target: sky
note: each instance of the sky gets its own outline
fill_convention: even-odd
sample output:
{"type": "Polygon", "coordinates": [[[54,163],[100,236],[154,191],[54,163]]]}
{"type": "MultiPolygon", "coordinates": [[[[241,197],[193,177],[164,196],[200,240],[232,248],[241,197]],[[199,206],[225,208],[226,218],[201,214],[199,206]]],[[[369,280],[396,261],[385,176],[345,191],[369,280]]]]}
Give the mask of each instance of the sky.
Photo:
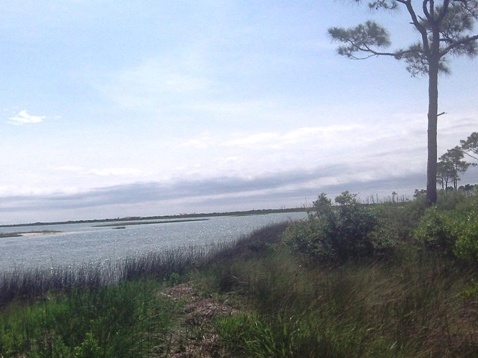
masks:
{"type": "MultiPolygon", "coordinates": [[[[406,13],[377,13],[347,1],[179,0],[175,1],[141,0],[7,0],[0,2],[0,164],[0,224],[213,212],[307,206],[323,191],[332,198],[347,189],[364,200],[370,196],[389,197],[393,191],[406,198],[426,186],[427,78],[409,76],[404,64],[389,57],[355,61],[340,57],[326,30],[332,26],[351,27],[371,18],[389,29],[393,49],[418,41],[406,13]]],[[[438,135],[439,156],[478,129],[478,107],[476,84],[478,80],[477,59],[450,58],[451,75],[440,77],[440,111],[438,135]]],[[[478,183],[478,167],[464,175],[461,184],[478,183]]]]}

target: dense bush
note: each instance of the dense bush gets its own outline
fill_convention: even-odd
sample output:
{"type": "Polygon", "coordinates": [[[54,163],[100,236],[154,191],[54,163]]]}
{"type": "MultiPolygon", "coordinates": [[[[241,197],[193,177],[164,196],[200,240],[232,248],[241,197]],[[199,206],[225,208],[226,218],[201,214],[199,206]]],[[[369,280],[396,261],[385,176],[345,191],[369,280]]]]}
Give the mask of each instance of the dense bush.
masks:
{"type": "Polygon", "coordinates": [[[431,208],[427,210],[414,234],[415,237],[419,244],[427,249],[441,253],[447,256],[454,256],[454,249],[457,236],[459,219],[452,218],[449,212],[444,211],[440,211],[435,208],[431,208]]]}
{"type": "Polygon", "coordinates": [[[414,231],[419,225],[422,217],[425,213],[426,207],[425,197],[421,197],[421,196],[411,201],[406,200],[399,202],[394,202],[390,201],[379,204],[373,206],[373,210],[379,221],[379,226],[375,233],[380,239],[380,241],[385,241],[389,243],[393,243],[396,246],[402,245],[410,241],[414,231]]]}
{"type": "Polygon", "coordinates": [[[314,203],[314,212],[310,213],[309,220],[293,223],[284,234],[284,241],[295,251],[306,256],[307,258],[324,263],[342,263],[352,258],[370,257],[388,248],[387,242],[382,242],[374,232],[379,226],[378,218],[370,208],[358,202],[355,195],[346,191],[335,198],[336,205],[332,205],[331,201],[325,194],[321,194],[314,203]]]}
{"type": "Polygon", "coordinates": [[[437,205],[437,207],[428,209],[422,218],[418,227],[414,233],[414,237],[423,248],[457,259],[469,264],[478,264],[478,196],[475,194],[464,195],[460,193],[452,193],[448,195],[453,198],[447,202],[453,202],[452,209],[450,209],[450,205],[437,205]]]}
{"type": "Polygon", "coordinates": [[[471,212],[465,217],[460,226],[460,229],[458,233],[454,249],[454,254],[460,259],[473,264],[478,264],[478,212],[471,212]]]}

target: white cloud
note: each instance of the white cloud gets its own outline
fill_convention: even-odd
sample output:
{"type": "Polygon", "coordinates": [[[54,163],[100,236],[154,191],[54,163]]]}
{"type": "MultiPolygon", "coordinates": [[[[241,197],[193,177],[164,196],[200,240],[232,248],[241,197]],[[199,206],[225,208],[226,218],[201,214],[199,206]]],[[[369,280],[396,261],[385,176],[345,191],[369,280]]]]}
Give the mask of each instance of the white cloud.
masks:
{"type": "Polygon", "coordinates": [[[87,168],[76,166],[67,165],[65,166],[60,166],[55,168],[61,171],[83,175],[89,175],[91,174],[97,176],[108,176],[129,177],[133,177],[142,173],[139,169],[126,167],[101,168],[100,169],[96,168],[87,168]]]}
{"type": "Polygon", "coordinates": [[[21,110],[19,113],[14,116],[9,118],[8,121],[10,124],[17,125],[34,124],[43,122],[43,120],[47,117],[43,116],[39,116],[31,115],[26,111],[28,110],[21,110]]]}
{"type": "Polygon", "coordinates": [[[210,134],[191,139],[181,144],[182,147],[200,149],[209,148],[213,146],[238,148],[241,147],[251,149],[261,147],[267,147],[277,149],[285,149],[290,152],[292,145],[319,142],[323,146],[327,144],[335,145],[339,142],[344,141],[345,136],[349,135],[348,143],[358,131],[364,131],[363,126],[352,124],[350,125],[336,125],[309,127],[302,127],[288,131],[272,132],[242,133],[234,133],[227,135],[224,139],[224,135],[214,137],[210,134]]]}
{"type": "Polygon", "coordinates": [[[64,166],[60,166],[55,168],[55,169],[63,171],[72,172],[83,172],[84,170],[84,168],[83,167],[68,165],[64,166]]]}
{"type": "Polygon", "coordinates": [[[136,176],[140,174],[141,172],[140,170],[133,168],[107,168],[103,169],[92,169],[87,172],[93,174],[100,176],[136,176]]]}

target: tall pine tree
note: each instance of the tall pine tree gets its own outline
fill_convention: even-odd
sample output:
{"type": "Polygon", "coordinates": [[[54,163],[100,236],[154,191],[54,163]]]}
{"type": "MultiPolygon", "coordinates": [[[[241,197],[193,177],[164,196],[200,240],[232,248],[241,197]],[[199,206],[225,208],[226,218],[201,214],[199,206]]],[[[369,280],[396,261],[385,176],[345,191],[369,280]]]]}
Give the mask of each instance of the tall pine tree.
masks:
{"type": "Polygon", "coordinates": [[[371,9],[377,10],[381,9],[393,11],[399,8],[404,8],[408,14],[403,26],[413,25],[419,33],[418,41],[413,43],[407,48],[390,51],[381,50],[390,46],[389,34],[383,27],[373,21],[369,21],[355,27],[347,29],[335,27],[328,30],[333,40],[343,43],[338,49],[339,54],[352,59],[361,59],[377,56],[388,56],[405,61],[407,70],[414,76],[423,75],[428,75],[428,150],[427,173],[427,205],[431,206],[436,204],[437,196],[436,178],[437,174],[437,137],[438,105],[438,76],[440,72],[448,73],[447,59],[451,56],[467,55],[471,57],[478,55],[478,34],[474,33],[474,26],[478,21],[478,0],[443,0],[439,1],[429,0],[416,1],[408,0],[381,0],[373,1],[351,0],[359,3],[366,2],[371,9]]]}

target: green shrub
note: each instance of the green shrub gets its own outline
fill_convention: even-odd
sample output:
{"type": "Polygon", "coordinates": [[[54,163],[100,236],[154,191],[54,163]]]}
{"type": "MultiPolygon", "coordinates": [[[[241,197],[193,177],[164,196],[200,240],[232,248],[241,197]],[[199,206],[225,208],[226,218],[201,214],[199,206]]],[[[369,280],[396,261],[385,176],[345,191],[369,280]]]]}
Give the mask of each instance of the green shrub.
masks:
{"type": "Polygon", "coordinates": [[[322,224],[319,220],[312,218],[308,220],[293,222],[284,233],[283,237],[286,244],[295,252],[304,255],[306,259],[313,261],[318,261],[324,263],[332,263],[337,261],[338,257],[325,232],[322,224]]]}
{"type": "Polygon", "coordinates": [[[463,200],[456,204],[455,211],[457,212],[467,214],[471,212],[476,213],[474,214],[478,213],[478,188],[473,191],[469,192],[468,191],[464,197],[464,200],[463,200]]]}
{"type": "Polygon", "coordinates": [[[427,210],[413,236],[418,242],[424,248],[452,258],[457,258],[466,263],[478,264],[478,201],[476,196],[472,196],[460,202],[453,210],[445,210],[438,208],[431,208],[427,210]]]}
{"type": "Polygon", "coordinates": [[[450,212],[439,211],[437,208],[431,208],[427,210],[414,234],[416,240],[427,249],[449,256],[454,256],[454,249],[457,238],[457,226],[459,226],[459,219],[453,218],[450,212]]]}
{"type": "Polygon", "coordinates": [[[336,206],[332,205],[331,200],[327,198],[325,194],[321,194],[314,203],[315,212],[309,214],[309,220],[294,223],[287,229],[283,236],[284,240],[294,251],[304,255],[310,259],[325,263],[342,263],[352,258],[370,257],[376,254],[389,244],[385,242],[380,242],[379,237],[373,234],[378,227],[379,222],[377,217],[372,210],[358,202],[355,195],[346,191],[335,198],[336,206]]]}
{"type": "Polygon", "coordinates": [[[99,345],[98,341],[91,332],[87,333],[84,341],[78,346],[74,348],[74,358],[90,358],[97,357],[101,355],[101,349],[99,345]]]}
{"type": "Polygon", "coordinates": [[[467,201],[469,194],[462,191],[456,190],[449,190],[445,191],[441,189],[438,193],[437,204],[438,209],[447,211],[454,210],[458,206],[467,201]]]}
{"type": "Polygon", "coordinates": [[[378,205],[374,205],[373,209],[380,222],[378,230],[380,239],[388,241],[392,240],[395,245],[410,241],[414,231],[420,223],[420,221],[426,210],[426,205],[425,198],[420,197],[412,201],[396,202],[385,202],[378,205]]]}
{"type": "Polygon", "coordinates": [[[460,226],[460,229],[458,233],[454,249],[454,254],[460,259],[466,262],[474,264],[478,264],[478,215],[475,213],[470,213],[460,226]]]}

